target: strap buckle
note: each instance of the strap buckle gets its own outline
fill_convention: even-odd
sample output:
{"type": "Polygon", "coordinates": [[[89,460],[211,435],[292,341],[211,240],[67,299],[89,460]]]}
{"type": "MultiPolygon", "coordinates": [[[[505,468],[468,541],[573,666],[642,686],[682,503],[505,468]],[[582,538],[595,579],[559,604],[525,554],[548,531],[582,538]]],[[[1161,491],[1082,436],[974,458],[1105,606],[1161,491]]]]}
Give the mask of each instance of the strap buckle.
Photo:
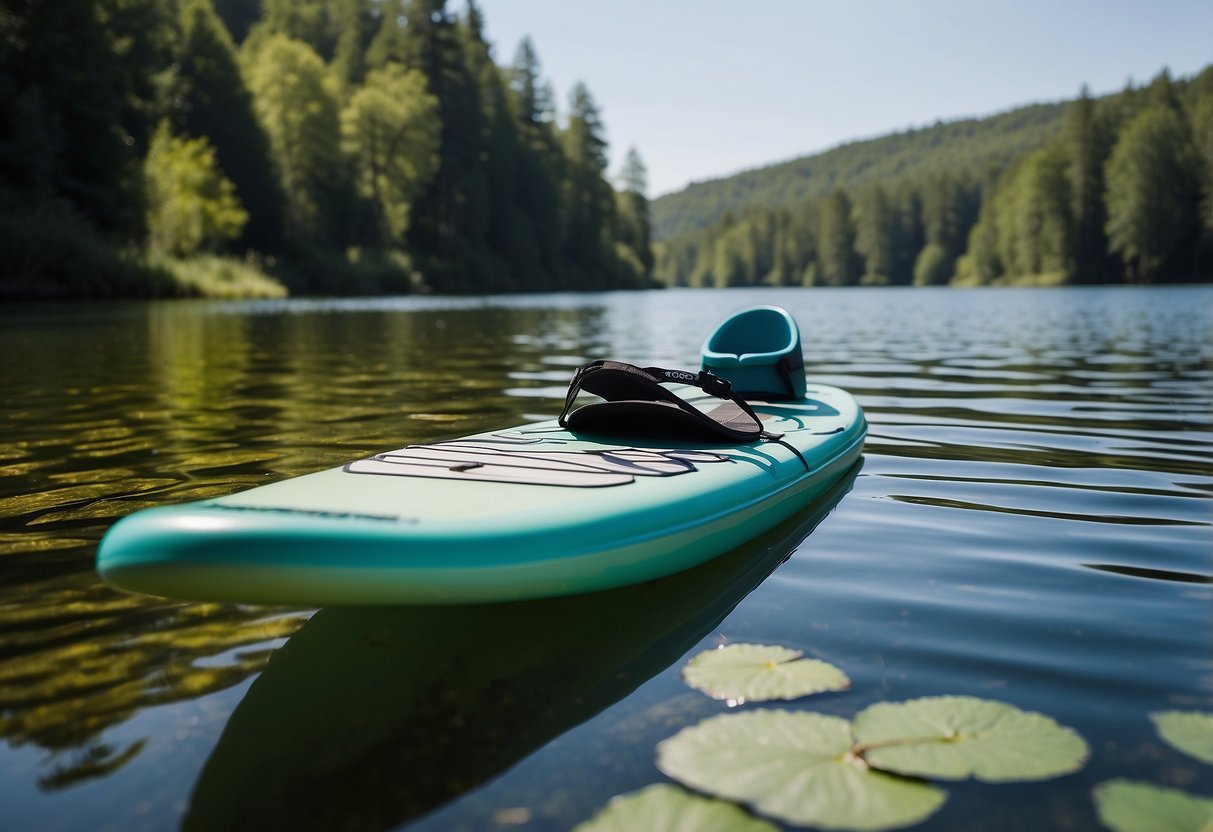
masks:
{"type": "Polygon", "coordinates": [[[731,398],[732,386],[729,380],[706,371],[700,371],[697,380],[697,385],[706,392],[719,398],[726,399],[731,398]]]}

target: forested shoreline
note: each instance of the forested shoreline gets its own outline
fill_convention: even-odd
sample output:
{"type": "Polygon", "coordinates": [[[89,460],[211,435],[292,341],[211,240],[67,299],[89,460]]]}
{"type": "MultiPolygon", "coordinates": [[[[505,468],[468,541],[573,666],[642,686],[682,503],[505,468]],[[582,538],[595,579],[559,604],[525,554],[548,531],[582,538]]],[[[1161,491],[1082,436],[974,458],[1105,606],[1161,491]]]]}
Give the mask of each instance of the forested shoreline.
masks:
{"type": "Polygon", "coordinates": [[[561,110],[532,43],[524,39],[509,65],[498,66],[476,3],[454,15],[443,0],[332,0],[17,0],[0,23],[0,297],[264,294],[596,290],[650,286],[652,264],[644,163],[632,148],[611,185],[602,113],[585,83],[577,82],[561,110]]]}
{"type": "MultiPolygon", "coordinates": [[[[872,180],[869,173],[892,155],[895,138],[872,140],[870,148],[841,148],[850,157],[829,172],[851,171],[853,183],[791,204],[760,205],[725,214],[706,227],[681,233],[657,243],[657,278],[670,286],[965,285],[1174,282],[1213,279],[1213,66],[1191,79],[1173,80],[1165,70],[1148,84],[1094,100],[1086,89],[1064,108],[1058,136],[1045,140],[1038,129],[1030,139],[1041,146],[1009,157],[992,153],[974,164],[958,154],[951,165],[872,180]]],[[[806,176],[814,161],[808,159],[749,174],[747,201],[761,202],[755,182],[785,193],[795,173],[806,176]]],[[[723,200],[732,182],[706,183],[723,200]]],[[[686,227],[658,214],[657,227],[686,227]]]]}
{"type": "Polygon", "coordinates": [[[649,204],[644,163],[634,147],[611,173],[601,111],[585,83],[576,83],[561,108],[532,42],[524,38],[508,63],[498,62],[475,0],[454,13],[438,0],[16,0],[0,18],[0,298],[575,291],[654,287],[1045,284],[1183,281],[1213,279],[1213,66],[1192,78],[1173,80],[1164,69],[1151,83],[1095,99],[1084,89],[1077,99],[852,143],[825,153],[697,185],[649,204]]]}

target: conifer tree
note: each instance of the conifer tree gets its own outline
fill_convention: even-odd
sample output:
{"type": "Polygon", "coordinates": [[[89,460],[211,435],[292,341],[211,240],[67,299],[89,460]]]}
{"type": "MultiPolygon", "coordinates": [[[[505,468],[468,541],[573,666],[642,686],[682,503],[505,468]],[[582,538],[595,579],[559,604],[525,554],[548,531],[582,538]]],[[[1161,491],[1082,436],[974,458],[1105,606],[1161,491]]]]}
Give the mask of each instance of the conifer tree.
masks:
{"type": "Polygon", "coordinates": [[[860,265],[855,250],[855,228],[853,220],[853,203],[843,188],[836,188],[825,201],[822,208],[818,238],[818,258],[820,282],[834,286],[853,285],[859,281],[860,265]]]}
{"type": "Polygon", "coordinates": [[[0,11],[0,194],[26,207],[68,204],[91,223],[125,242],[140,237],[143,226],[140,173],[142,159],[156,120],[163,69],[170,63],[173,20],[163,5],[153,0],[130,0],[121,4],[104,4],[95,0],[13,0],[0,11]]]}
{"type": "Polygon", "coordinates": [[[367,68],[367,52],[376,30],[376,20],[373,14],[371,0],[337,0],[334,14],[337,31],[337,38],[331,66],[331,70],[337,82],[341,99],[346,100],[356,87],[363,82],[367,68]]]}
{"type": "Polygon", "coordinates": [[[556,137],[549,86],[542,76],[538,54],[529,38],[524,38],[517,48],[514,61],[507,75],[515,113],[518,141],[515,163],[515,210],[511,223],[511,259],[536,274],[538,287],[557,289],[565,287],[565,266],[561,255],[558,229],[560,221],[560,181],[566,171],[565,159],[556,137]]]}
{"type": "Polygon", "coordinates": [[[410,0],[405,8],[405,24],[399,46],[400,62],[424,76],[428,91],[437,99],[441,129],[438,170],[419,197],[419,208],[409,229],[409,241],[434,288],[462,291],[485,288],[489,276],[476,255],[484,251],[488,195],[482,170],[481,148],[484,122],[479,89],[465,61],[465,53],[453,20],[446,11],[445,0],[410,0]]]}
{"type": "Polygon", "coordinates": [[[1121,133],[1107,165],[1108,216],[1106,229],[1111,248],[1125,262],[1130,279],[1149,282],[1160,276],[1162,268],[1174,259],[1181,245],[1195,230],[1199,202],[1199,161],[1188,126],[1182,117],[1164,98],[1140,113],[1121,133]]]}
{"type": "Polygon", "coordinates": [[[610,288],[614,277],[614,252],[604,244],[613,238],[615,229],[615,206],[613,193],[604,176],[607,165],[607,144],[598,107],[585,84],[579,81],[571,91],[568,122],[561,138],[568,167],[561,202],[563,208],[562,253],[575,277],[578,288],[610,288]]]}
{"type": "Polygon", "coordinates": [[[619,176],[619,182],[623,189],[618,193],[619,241],[630,253],[639,267],[638,279],[646,283],[651,279],[653,264],[648,200],[646,195],[647,185],[647,169],[635,147],[629,149],[619,176]]]}
{"type": "Polygon", "coordinates": [[[860,193],[855,206],[856,228],[855,248],[864,261],[863,284],[884,285],[890,283],[895,267],[895,247],[897,240],[897,218],[884,189],[878,184],[860,193]]]}
{"type": "Polygon", "coordinates": [[[276,251],[281,248],[283,197],[267,139],[253,112],[251,97],[240,74],[232,39],[208,0],[184,0],[181,13],[181,33],[177,57],[183,106],[177,113],[177,125],[182,132],[195,137],[206,137],[214,147],[219,167],[234,183],[238,198],[251,215],[241,240],[247,246],[265,251],[276,251]]]}
{"type": "Polygon", "coordinates": [[[1084,85],[1077,100],[1071,103],[1067,111],[1063,139],[1068,157],[1068,173],[1073,223],[1073,261],[1075,278],[1080,281],[1098,280],[1106,274],[1108,245],[1104,227],[1106,220],[1103,173],[1110,147],[1103,122],[1098,115],[1088,88],[1084,85]]]}

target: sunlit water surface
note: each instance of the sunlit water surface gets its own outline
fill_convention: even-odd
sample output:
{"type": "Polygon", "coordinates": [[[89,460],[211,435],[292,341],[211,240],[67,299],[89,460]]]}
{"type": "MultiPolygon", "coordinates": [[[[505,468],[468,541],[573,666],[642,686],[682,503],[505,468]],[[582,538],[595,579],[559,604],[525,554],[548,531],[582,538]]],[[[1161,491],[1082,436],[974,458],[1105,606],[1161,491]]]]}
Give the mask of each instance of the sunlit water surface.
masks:
{"type": "Polygon", "coordinates": [[[1166,709],[1213,709],[1213,289],[1195,289],[715,291],[507,298],[23,306],[0,309],[0,809],[0,830],[92,830],[262,828],[569,829],[618,795],[665,779],[653,765],[657,742],[729,706],[690,690],[678,675],[688,656],[715,644],[746,641],[787,645],[840,666],[853,688],[789,705],[849,717],[873,702],[943,694],[981,695],[1047,714],[1085,736],[1092,754],[1082,772],[1041,784],[948,783],[949,800],[923,829],[1096,829],[1091,787],[1124,776],[1213,796],[1213,771],[1159,742],[1147,714],[1166,709]],[[556,415],[571,368],[596,356],[691,367],[711,326],[738,307],[779,303],[799,318],[810,377],[854,392],[871,422],[862,470],[828,516],[807,515],[702,573],[599,596],[490,607],[342,611],[185,604],[121,594],[101,584],[92,569],[96,543],[114,520],[136,509],[224,494],[402,446],[556,415]]]}

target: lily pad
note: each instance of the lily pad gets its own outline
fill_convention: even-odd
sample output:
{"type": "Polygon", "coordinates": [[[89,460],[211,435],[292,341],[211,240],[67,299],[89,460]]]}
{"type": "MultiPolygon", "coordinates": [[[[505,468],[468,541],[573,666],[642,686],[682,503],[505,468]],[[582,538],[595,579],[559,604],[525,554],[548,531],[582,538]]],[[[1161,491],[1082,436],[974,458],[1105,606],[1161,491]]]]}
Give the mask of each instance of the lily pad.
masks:
{"type": "Polygon", "coordinates": [[[1153,832],[1206,832],[1213,828],[1213,800],[1194,796],[1180,790],[1164,788],[1152,784],[1119,779],[1103,782],[1094,790],[1093,794],[1100,821],[1115,832],[1136,832],[1147,829],[1153,832]]]}
{"type": "Polygon", "coordinates": [[[760,813],[792,823],[832,829],[885,830],[918,823],[939,809],[947,794],[925,783],[873,770],[852,751],[850,724],[841,718],[812,713],[765,709],[713,717],[683,730],[657,746],[657,766],[663,773],[697,790],[751,805],[760,813]]]}
{"type": "Polygon", "coordinates": [[[1190,711],[1170,711],[1154,713],[1150,715],[1160,736],[1175,748],[1203,762],[1213,763],[1213,713],[1190,711]]]}
{"type": "Polygon", "coordinates": [[[729,645],[700,653],[691,660],[683,671],[683,678],[690,686],[716,699],[724,699],[737,704],[750,701],[789,700],[820,692],[845,690],[850,687],[850,679],[838,668],[824,661],[802,658],[803,653],[786,647],[743,643],[729,645]]]}
{"type": "Polygon", "coordinates": [[[906,775],[958,780],[971,777],[988,782],[1045,780],[1081,769],[1089,752],[1085,741],[1074,731],[1041,714],[1022,711],[1008,704],[964,696],[926,697],[901,703],[877,703],[856,716],[853,730],[864,757],[873,767],[906,775]]]}
{"type": "Polygon", "coordinates": [[[617,796],[592,818],[576,826],[573,832],[634,832],[639,829],[648,832],[777,832],[777,828],[769,822],[755,818],[734,804],[694,795],[674,786],[659,783],[633,793],[617,796]]]}

